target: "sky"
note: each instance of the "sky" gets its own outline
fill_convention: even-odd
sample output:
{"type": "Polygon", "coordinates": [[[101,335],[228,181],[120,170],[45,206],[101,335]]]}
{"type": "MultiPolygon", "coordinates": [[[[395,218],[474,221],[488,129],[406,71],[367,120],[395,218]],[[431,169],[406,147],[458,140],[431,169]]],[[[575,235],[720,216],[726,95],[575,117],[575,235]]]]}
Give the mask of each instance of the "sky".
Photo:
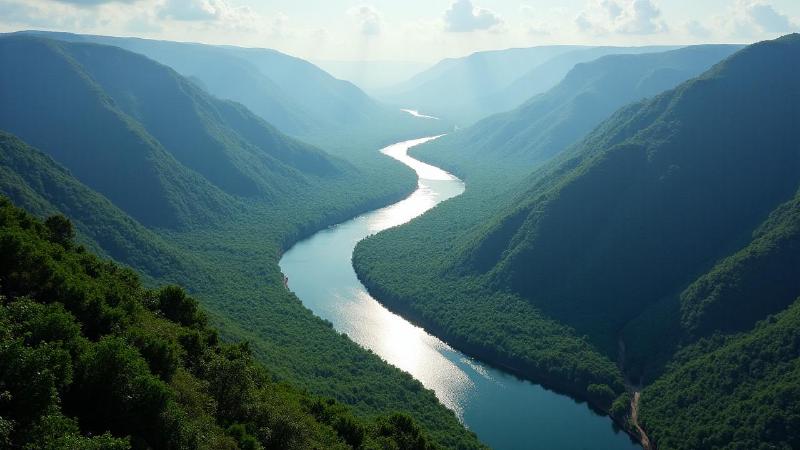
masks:
{"type": "Polygon", "coordinates": [[[800,0],[368,0],[364,1],[344,0],[0,0],[0,31],[37,29],[272,48],[307,59],[352,61],[366,60],[434,62],[445,57],[459,57],[476,51],[553,44],[622,45],[716,43],[749,43],[800,30],[800,0]]]}

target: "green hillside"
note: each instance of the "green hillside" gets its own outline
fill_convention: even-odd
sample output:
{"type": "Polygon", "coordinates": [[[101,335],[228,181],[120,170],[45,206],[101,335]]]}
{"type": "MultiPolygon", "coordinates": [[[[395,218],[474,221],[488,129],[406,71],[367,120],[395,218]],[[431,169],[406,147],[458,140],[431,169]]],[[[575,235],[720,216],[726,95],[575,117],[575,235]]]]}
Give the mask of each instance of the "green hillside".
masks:
{"type": "MultiPolygon", "coordinates": [[[[794,74],[800,69],[800,35],[791,35],[746,47],[698,77],[655,97],[624,107],[548,164],[523,163],[526,152],[494,165],[492,156],[515,147],[464,144],[465,155],[454,156],[449,167],[466,176],[467,192],[412,223],[365,240],[357,248],[353,259],[360,279],[388,305],[470,353],[608,408],[616,395],[623,393],[622,374],[632,382],[656,383],[642,391],[641,422],[659,448],[752,448],[757,435],[783,449],[795,444],[791,368],[796,362],[797,328],[781,328],[788,345],[767,348],[766,333],[778,332],[774,326],[753,324],[779,313],[778,323],[789,323],[794,312],[780,313],[800,295],[796,193],[800,184],[800,83],[794,74]],[[747,344],[746,357],[735,355],[747,344]],[[780,413],[766,414],[770,404],[780,413]],[[748,387],[734,390],[739,381],[748,387]]],[[[456,138],[469,129],[415,150],[423,159],[440,162],[457,153],[456,138]]],[[[620,56],[619,69],[630,71],[632,78],[610,75],[607,80],[628,80],[628,92],[638,92],[654,72],[621,63],[655,55],[620,56]]],[[[700,67],[697,55],[714,47],[699,47],[661,55],[691,54],[686,67],[700,67]]],[[[624,424],[628,397],[622,396],[611,410],[624,424]]],[[[602,60],[576,68],[567,80],[604,64],[602,60]]],[[[520,139],[520,144],[540,149],[530,139],[520,139]]]]}
{"type": "MultiPolygon", "coordinates": [[[[307,61],[269,49],[248,48],[90,35],[29,31],[24,33],[73,42],[91,42],[123,48],[146,56],[172,68],[182,75],[197,81],[200,86],[216,97],[236,101],[285,133],[322,144],[327,151],[329,144],[348,143],[371,133],[390,135],[395,141],[407,137],[417,137],[421,130],[429,129],[431,134],[444,128],[441,124],[413,117],[393,107],[388,107],[374,100],[350,82],[339,80],[307,61]]],[[[332,149],[343,150],[334,145],[332,149]]]]}
{"type": "Polygon", "coordinates": [[[215,221],[237,208],[236,201],[228,195],[276,200],[310,182],[306,178],[328,178],[348,174],[351,168],[345,163],[335,161],[317,149],[287,137],[239,105],[215,99],[170,69],[136,54],[108,46],[69,43],[22,36],[0,37],[4,59],[14,62],[13,69],[3,73],[2,88],[7,99],[0,111],[0,125],[47,152],[89,186],[102,193],[145,225],[167,227],[189,226],[206,221],[215,221]],[[131,195],[131,186],[144,195],[131,195]],[[40,133],[41,127],[48,129],[49,133],[40,133]]]}
{"type": "Polygon", "coordinates": [[[511,83],[503,88],[484,97],[481,101],[480,105],[485,111],[484,115],[511,110],[520,106],[533,96],[546,92],[563,80],[568,73],[579,64],[588,63],[608,55],[627,55],[654,53],[662,53],[681,48],[674,46],[644,46],[626,47],[600,46],[588,48],[578,48],[552,58],[522,75],[511,83]]]}
{"type": "Polygon", "coordinates": [[[192,220],[211,220],[214,216],[231,211],[231,199],[197,174],[185,168],[139,124],[119,109],[114,101],[66,51],[63,44],[34,38],[0,37],[0,54],[3,60],[9,62],[0,76],[0,88],[4,100],[0,105],[0,128],[11,132],[44,151],[66,167],[87,185],[103,194],[121,208],[145,224],[157,226],[180,226],[192,220]],[[134,192],[129,189],[134,186],[139,188],[134,192]]]}
{"type": "Polygon", "coordinates": [[[800,50],[800,38],[792,37],[753,45],[729,58],[704,75],[662,95],[619,112],[584,141],[552,173],[523,195],[521,205],[491,226],[465,258],[471,270],[492,272],[492,278],[531,300],[552,315],[588,334],[609,354],[616,352],[616,334],[623,324],[643,311],[649,304],[677,290],[749,235],[768,213],[793,195],[800,181],[797,124],[800,84],[786,65],[800,50]]]}
{"type": "Polygon", "coordinates": [[[594,60],[605,55],[616,54],[633,54],[671,50],[677,48],[664,46],[634,47],[592,47],[560,45],[478,52],[463,58],[447,59],[401,84],[385,90],[381,98],[440,117],[449,119],[462,125],[468,125],[488,116],[516,108],[532,97],[545,92],[558,84],[570,70],[578,64],[594,60]]]}
{"type": "Polygon", "coordinates": [[[187,276],[187,266],[184,261],[185,256],[177,254],[177,250],[156,235],[125,214],[104,197],[76,180],[70,173],[51,158],[7,133],[0,131],[0,193],[11,199],[15,204],[38,217],[45,217],[59,213],[69,216],[75,226],[79,241],[94,251],[142,269],[151,278],[176,280],[187,276]]]}
{"type": "Polygon", "coordinates": [[[555,87],[540,95],[533,96],[521,106],[509,112],[493,115],[471,126],[413,150],[414,154],[437,163],[467,177],[474,173],[485,172],[486,167],[512,167],[523,164],[531,168],[549,159],[581,139],[617,109],[631,102],[658,94],[700,74],[738,49],[738,46],[692,46],[666,52],[637,54],[614,54],[575,66],[555,87]]]}
{"type": "MultiPolygon", "coordinates": [[[[792,449],[800,446],[800,340],[800,298],[778,315],[770,315],[748,332],[705,340],[684,349],[677,355],[664,375],[643,391],[640,421],[651,438],[663,449],[677,449],[715,448],[726,449],[749,448],[755,449],[768,448],[792,449]]],[[[765,294],[747,300],[773,301],[765,294]]]]}
{"type": "Polygon", "coordinates": [[[286,228],[272,229],[262,223],[272,217],[264,213],[236,217],[242,228],[222,229],[207,228],[196,233],[159,235],[143,227],[100,195],[81,184],[53,160],[8,134],[2,134],[0,141],[0,192],[10,196],[41,217],[62,212],[76,214],[75,227],[81,241],[145,272],[148,286],[167,280],[186,284],[212,314],[211,321],[221,327],[219,332],[225,341],[247,340],[255,358],[269,367],[272,378],[351,405],[354,414],[367,421],[388,411],[401,411],[416,417],[434,442],[447,446],[478,447],[475,437],[461,426],[454,414],[441,405],[431,391],[427,391],[417,381],[335,332],[327,323],[316,317],[283,287],[276,256],[279,236],[286,236],[286,228]]]}
{"type": "Polygon", "coordinates": [[[436,448],[409,416],[395,413],[369,419],[358,418],[345,406],[275,382],[271,374],[255,362],[247,344],[222,344],[198,304],[179,287],[169,286],[153,290],[142,287],[135,272],[94,256],[72,240],[72,226],[64,216],[52,216],[42,223],[11,204],[6,198],[0,198],[0,386],[0,443],[5,448],[136,449],[155,448],[259,449],[264,448],[436,448]]]}
{"type": "Polygon", "coordinates": [[[248,341],[254,358],[268,365],[272,379],[348,405],[360,420],[369,421],[392,410],[413,416],[435,443],[447,447],[478,448],[481,444],[435,396],[414,379],[336,332],[328,323],[314,316],[285,286],[277,262],[282,251],[298,239],[314,231],[403,197],[417,184],[412,172],[398,167],[377,151],[377,142],[394,138],[378,130],[350,143],[347,149],[359,168],[282,135],[238,105],[213,99],[167,68],[135,54],[94,44],[72,44],[30,37],[6,36],[0,42],[14,67],[28,67],[36,61],[39,78],[8,70],[0,76],[11,101],[4,104],[3,126],[12,125],[46,146],[37,146],[49,158],[5,134],[1,186],[6,193],[41,217],[57,212],[74,215],[80,241],[143,273],[143,280],[149,288],[165,282],[182,284],[203,306],[224,341],[248,341]],[[75,81],[70,92],[48,91],[52,73],[75,81]],[[155,174],[151,180],[119,162],[124,155],[149,168],[155,174]],[[182,152],[176,133],[204,148],[202,153],[182,152]],[[206,158],[231,177],[210,179],[219,174],[207,167],[209,179],[199,173],[206,158]],[[170,119],[149,104],[161,98],[172,100],[163,107],[180,114],[170,119]],[[168,176],[172,168],[195,181],[182,184],[181,178],[168,176]],[[100,117],[110,123],[119,134],[98,127],[100,117]],[[137,80],[116,72],[118,66],[138,74],[137,80]],[[252,196],[236,189],[241,186],[260,189],[252,196]],[[224,206],[218,211],[206,206],[216,198],[224,206]],[[161,185],[156,193],[149,192],[148,180],[161,185]],[[108,180],[110,189],[104,193],[98,180],[108,180]],[[205,189],[211,197],[193,198],[205,189]],[[140,201],[142,210],[130,207],[140,201]],[[210,218],[197,211],[208,210],[210,218]]]}

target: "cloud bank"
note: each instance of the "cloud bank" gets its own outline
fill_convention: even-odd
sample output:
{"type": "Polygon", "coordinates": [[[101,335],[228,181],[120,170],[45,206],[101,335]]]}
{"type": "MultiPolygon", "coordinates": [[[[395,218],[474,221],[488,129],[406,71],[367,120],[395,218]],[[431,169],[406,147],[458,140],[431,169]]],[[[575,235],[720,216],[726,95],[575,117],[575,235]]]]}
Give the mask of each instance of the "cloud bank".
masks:
{"type": "Polygon", "coordinates": [[[480,30],[488,30],[501,24],[502,20],[497,14],[487,9],[475,7],[470,0],[455,0],[444,14],[445,29],[450,32],[470,32],[480,30]]]}

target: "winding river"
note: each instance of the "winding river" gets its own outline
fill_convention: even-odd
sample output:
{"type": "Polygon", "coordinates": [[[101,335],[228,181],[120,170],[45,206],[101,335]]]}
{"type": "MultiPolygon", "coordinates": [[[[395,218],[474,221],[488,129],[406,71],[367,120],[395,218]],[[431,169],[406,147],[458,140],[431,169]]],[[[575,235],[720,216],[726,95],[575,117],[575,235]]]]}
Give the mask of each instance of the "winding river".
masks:
{"type": "Polygon", "coordinates": [[[280,260],[280,267],[288,279],[289,288],[318,316],[331,322],[338,331],[345,333],[358,344],[373,351],[391,364],[409,373],[435,392],[440,401],[454,412],[482,441],[496,449],[567,449],[620,450],[641,448],[622,431],[615,430],[610,419],[595,413],[585,404],[515,377],[466,356],[425,331],[386,309],[369,294],[357,278],[350,261],[357,242],[370,235],[407,222],[446,200],[464,192],[464,183],[449,173],[408,156],[408,148],[436,138],[431,137],[402,142],[383,148],[381,152],[411,167],[419,177],[417,190],[400,202],[362,215],[333,227],[323,230],[293,246],[280,260]]]}

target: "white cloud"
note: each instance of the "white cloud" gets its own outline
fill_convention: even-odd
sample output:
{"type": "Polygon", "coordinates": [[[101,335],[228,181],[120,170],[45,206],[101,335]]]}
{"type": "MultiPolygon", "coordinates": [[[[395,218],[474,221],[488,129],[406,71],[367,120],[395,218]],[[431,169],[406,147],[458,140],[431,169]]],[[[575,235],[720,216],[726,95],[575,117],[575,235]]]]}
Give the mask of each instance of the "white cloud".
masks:
{"type": "Polygon", "coordinates": [[[134,3],[140,0],[51,0],[61,3],[74,5],[79,6],[84,6],[89,7],[96,6],[104,4],[113,3],[134,3]]]}
{"type": "Polygon", "coordinates": [[[580,31],[598,35],[613,33],[642,35],[666,32],[668,28],[657,5],[651,0],[593,0],[575,17],[575,23],[580,31]]]}
{"type": "Polygon", "coordinates": [[[738,0],[728,11],[719,16],[715,17],[716,27],[720,32],[734,38],[741,39],[766,38],[792,31],[800,26],[788,16],[777,10],[770,4],[762,0],[738,0]]]}
{"type": "Polygon", "coordinates": [[[285,14],[279,13],[272,19],[267,28],[268,31],[271,37],[281,38],[284,37],[290,37],[293,35],[287,26],[289,22],[289,17],[285,14]]]}
{"type": "Polygon", "coordinates": [[[363,4],[349,9],[347,13],[357,21],[362,34],[368,36],[375,36],[381,34],[383,20],[381,15],[375,7],[365,4],[363,4]]]}
{"type": "Polygon", "coordinates": [[[745,7],[746,14],[751,23],[758,27],[761,31],[775,33],[781,33],[791,31],[794,27],[789,17],[775,10],[772,5],[761,2],[752,2],[745,7]]]}
{"type": "Polygon", "coordinates": [[[691,35],[696,37],[703,38],[710,36],[712,34],[710,29],[697,20],[692,20],[684,23],[684,29],[691,35]]]}
{"type": "Polygon", "coordinates": [[[238,6],[226,0],[167,0],[158,7],[158,16],[163,19],[167,19],[184,22],[198,22],[228,30],[255,31],[263,27],[265,19],[254,12],[247,6],[238,6]]]}
{"type": "Polygon", "coordinates": [[[568,9],[563,7],[543,7],[540,5],[535,6],[531,4],[523,4],[519,6],[520,15],[523,21],[523,29],[526,35],[532,37],[543,37],[558,34],[560,19],[568,15],[568,9]]]}
{"type": "Polygon", "coordinates": [[[502,23],[501,18],[495,13],[487,9],[475,7],[470,0],[455,0],[444,13],[445,29],[451,32],[468,32],[480,30],[486,30],[494,28],[502,23]]]}
{"type": "Polygon", "coordinates": [[[216,20],[219,14],[218,10],[208,1],[204,0],[194,1],[196,0],[168,0],[159,11],[160,16],[166,18],[183,21],[197,21],[216,20]]]}

